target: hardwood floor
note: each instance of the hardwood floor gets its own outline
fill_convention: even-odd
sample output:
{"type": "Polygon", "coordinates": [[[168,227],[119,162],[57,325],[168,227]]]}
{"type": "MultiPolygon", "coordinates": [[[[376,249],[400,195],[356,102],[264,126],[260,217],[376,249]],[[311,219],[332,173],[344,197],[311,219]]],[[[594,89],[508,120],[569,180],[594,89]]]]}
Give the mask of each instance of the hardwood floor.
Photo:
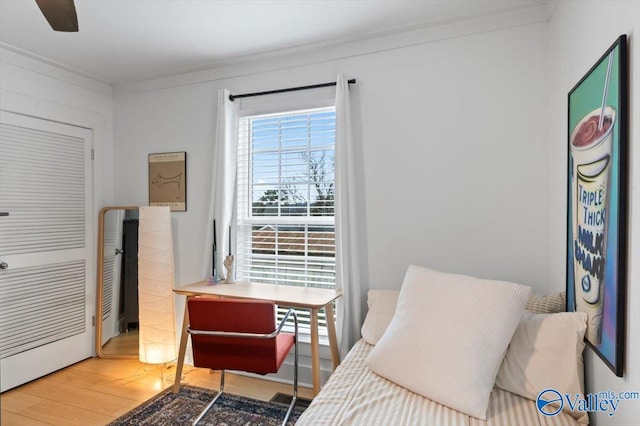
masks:
{"type": "Polygon", "coordinates": [[[120,335],[113,337],[102,347],[102,354],[138,354],[139,342],[139,331],[136,329],[129,332],[120,334],[120,335]]]}
{"type": "MultiPolygon", "coordinates": [[[[105,425],[153,396],[174,383],[175,365],[161,366],[143,364],[133,359],[107,359],[91,358],[39,379],[3,393],[0,396],[0,422],[1,426],[24,425],[57,425],[72,426],[105,425]]],[[[231,393],[265,401],[271,399],[276,392],[290,393],[292,389],[290,385],[228,373],[225,380],[225,391],[231,393]]],[[[185,366],[182,383],[218,390],[219,380],[219,373],[213,373],[208,370],[185,366]]],[[[299,387],[299,395],[306,398],[312,398],[312,392],[310,388],[299,387]]]]}

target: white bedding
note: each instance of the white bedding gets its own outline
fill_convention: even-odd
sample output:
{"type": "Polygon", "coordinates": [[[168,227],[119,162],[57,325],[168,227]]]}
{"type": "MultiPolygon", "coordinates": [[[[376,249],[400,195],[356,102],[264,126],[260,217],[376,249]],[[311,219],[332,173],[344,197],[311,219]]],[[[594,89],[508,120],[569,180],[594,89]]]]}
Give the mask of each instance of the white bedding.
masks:
{"type": "Polygon", "coordinates": [[[375,374],[367,368],[364,361],[372,347],[361,339],[352,349],[308,408],[299,419],[296,425],[372,425],[467,425],[471,426],[492,425],[500,426],[523,425],[577,425],[576,421],[565,411],[554,417],[546,417],[537,411],[535,402],[497,388],[492,391],[486,421],[468,416],[411,392],[375,374]]]}

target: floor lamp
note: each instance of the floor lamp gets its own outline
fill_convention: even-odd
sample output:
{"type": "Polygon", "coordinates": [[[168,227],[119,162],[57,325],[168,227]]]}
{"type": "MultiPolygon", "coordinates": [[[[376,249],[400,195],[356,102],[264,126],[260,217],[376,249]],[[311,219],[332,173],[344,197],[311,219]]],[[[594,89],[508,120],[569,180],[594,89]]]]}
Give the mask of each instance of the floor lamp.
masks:
{"type": "Polygon", "coordinates": [[[174,295],[175,272],[171,224],[171,215],[169,207],[139,207],[138,268],[139,318],[139,358],[141,362],[151,364],[162,364],[175,360],[177,356],[174,295]]]}

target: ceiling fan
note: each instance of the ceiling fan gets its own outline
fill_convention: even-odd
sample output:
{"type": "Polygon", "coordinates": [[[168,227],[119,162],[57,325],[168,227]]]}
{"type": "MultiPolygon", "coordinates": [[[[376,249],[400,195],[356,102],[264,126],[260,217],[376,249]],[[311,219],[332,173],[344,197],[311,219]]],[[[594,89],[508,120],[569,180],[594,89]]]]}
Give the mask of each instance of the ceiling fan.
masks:
{"type": "Polygon", "coordinates": [[[70,32],[78,32],[78,22],[74,2],[73,0],[35,0],[40,9],[48,22],[55,31],[70,32]]]}

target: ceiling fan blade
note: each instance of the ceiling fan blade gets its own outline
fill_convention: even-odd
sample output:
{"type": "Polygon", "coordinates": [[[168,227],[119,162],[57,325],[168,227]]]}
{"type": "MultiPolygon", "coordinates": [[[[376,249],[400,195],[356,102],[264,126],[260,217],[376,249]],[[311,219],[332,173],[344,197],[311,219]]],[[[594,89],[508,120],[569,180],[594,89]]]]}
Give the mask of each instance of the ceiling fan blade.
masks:
{"type": "Polygon", "coordinates": [[[78,32],[78,22],[75,7],[73,0],[35,0],[40,9],[48,22],[55,31],[72,32],[78,32]]]}

